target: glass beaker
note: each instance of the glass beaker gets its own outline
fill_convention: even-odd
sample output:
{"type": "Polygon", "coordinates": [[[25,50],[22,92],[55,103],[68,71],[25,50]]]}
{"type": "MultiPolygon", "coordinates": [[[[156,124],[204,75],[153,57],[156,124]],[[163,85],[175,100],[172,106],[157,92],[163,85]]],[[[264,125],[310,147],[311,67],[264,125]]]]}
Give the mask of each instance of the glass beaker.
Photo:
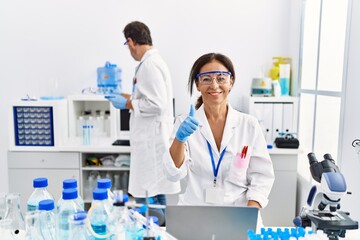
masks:
{"type": "Polygon", "coordinates": [[[0,233],[1,239],[11,240],[16,238],[12,235],[12,220],[10,219],[3,219],[1,220],[0,221],[0,233]]]}
{"type": "Polygon", "coordinates": [[[24,232],[25,230],[25,225],[24,218],[21,212],[20,207],[20,194],[18,193],[11,193],[7,195],[6,200],[7,208],[5,216],[4,220],[5,219],[11,219],[12,221],[12,229],[15,233],[24,232]]]}
{"type": "Polygon", "coordinates": [[[7,206],[6,203],[6,193],[0,193],[0,220],[3,219],[4,219],[6,211],[7,206]]]}

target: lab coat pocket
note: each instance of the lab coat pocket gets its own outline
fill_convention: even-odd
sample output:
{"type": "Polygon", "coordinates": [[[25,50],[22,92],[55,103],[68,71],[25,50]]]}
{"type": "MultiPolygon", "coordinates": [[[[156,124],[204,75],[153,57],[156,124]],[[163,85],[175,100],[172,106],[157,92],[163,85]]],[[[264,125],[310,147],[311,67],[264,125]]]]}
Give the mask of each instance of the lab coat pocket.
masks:
{"type": "Polygon", "coordinates": [[[237,153],[234,157],[232,164],[229,170],[228,181],[239,186],[246,186],[247,184],[247,170],[249,165],[250,155],[251,154],[247,154],[246,156],[241,157],[241,153],[237,153]]]}
{"type": "Polygon", "coordinates": [[[237,153],[235,157],[235,158],[234,162],[233,167],[238,169],[247,168],[248,168],[249,162],[249,155],[248,155],[244,157],[241,156],[241,153],[237,153]]]}

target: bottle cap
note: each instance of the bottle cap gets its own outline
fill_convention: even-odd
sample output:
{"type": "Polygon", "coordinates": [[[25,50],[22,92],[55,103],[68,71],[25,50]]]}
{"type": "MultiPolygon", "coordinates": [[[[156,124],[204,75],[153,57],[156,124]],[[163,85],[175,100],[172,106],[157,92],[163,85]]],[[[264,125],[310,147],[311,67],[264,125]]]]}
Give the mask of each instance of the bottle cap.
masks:
{"type": "Polygon", "coordinates": [[[48,179],[46,178],[37,178],[33,180],[33,187],[36,188],[43,188],[48,186],[48,179]]]}
{"type": "Polygon", "coordinates": [[[153,224],[154,222],[157,226],[159,223],[158,217],[154,216],[149,216],[148,218],[149,222],[152,218],[153,222],[153,224]]]}
{"type": "Polygon", "coordinates": [[[77,180],[75,179],[67,179],[63,181],[63,189],[73,188],[77,188],[77,180]]]}
{"type": "Polygon", "coordinates": [[[112,187],[111,179],[107,178],[105,178],[97,180],[97,187],[100,189],[108,189],[112,187]]]}
{"type": "Polygon", "coordinates": [[[62,197],[64,200],[68,200],[75,199],[78,197],[78,193],[76,188],[67,188],[69,189],[64,189],[62,193],[62,197]]]}
{"type": "Polygon", "coordinates": [[[87,212],[85,211],[79,211],[81,212],[76,212],[73,216],[73,220],[78,221],[80,221],[86,219],[87,215],[87,212]]]}
{"type": "Polygon", "coordinates": [[[103,189],[97,188],[93,190],[93,199],[96,200],[104,200],[108,198],[108,194],[107,189],[103,189]]]}
{"type": "Polygon", "coordinates": [[[122,199],[116,198],[117,197],[115,195],[115,199],[116,197],[115,201],[113,204],[113,206],[125,206],[125,203],[128,202],[128,194],[122,194],[122,199]]]}
{"type": "Polygon", "coordinates": [[[41,210],[50,211],[54,209],[54,200],[50,199],[45,199],[47,200],[43,200],[39,202],[39,210],[41,210]]]}

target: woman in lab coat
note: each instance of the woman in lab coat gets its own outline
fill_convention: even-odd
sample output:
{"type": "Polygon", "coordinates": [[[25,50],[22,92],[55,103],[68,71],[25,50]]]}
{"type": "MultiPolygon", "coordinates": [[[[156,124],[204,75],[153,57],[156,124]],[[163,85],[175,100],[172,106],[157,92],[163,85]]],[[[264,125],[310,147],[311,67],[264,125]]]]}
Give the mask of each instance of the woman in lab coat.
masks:
{"type": "Polygon", "coordinates": [[[221,54],[210,53],[202,56],[195,62],[191,70],[188,85],[191,96],[194,85],[201,94],[196,105],[196,112],[192,105],[189,114],[183,115],[176,119],[169,149],[164,155],[165,172],[169,180],[174,181],[185,180],[186,186],[184,193],[179,196],[179,204],[188,205],[227,205],[250,206],[262,208],[268,204],[268,197],[274,181],[274,175],[273,166],[267,150],[267,145],[258,122],[254,117],[240,112],[232,108],[228,100],[228,96],[235,82],[235,74],[233,64],[229,58],[221,54]]]}

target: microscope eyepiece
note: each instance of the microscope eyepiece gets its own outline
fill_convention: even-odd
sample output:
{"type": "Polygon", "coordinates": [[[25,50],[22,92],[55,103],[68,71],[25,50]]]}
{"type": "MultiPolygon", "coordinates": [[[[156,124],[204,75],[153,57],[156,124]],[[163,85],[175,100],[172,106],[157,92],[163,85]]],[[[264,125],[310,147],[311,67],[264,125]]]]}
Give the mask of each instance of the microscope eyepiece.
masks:
{"type": "Polygon", "coordinates": [[[313,164],[318,162],[316,157],[315,154],[316,153],[311,153],[313,152],[310,153],[307,155],[309,162],[310,165],[314,165],[313,164]]]}
{"type": "Polygon", "coordinates": [[[324,153],[324,158],[325,160],[329,160],[334,163],[335,163],[334,159],[332,158],[331,154],[327,153],[325,155],[324,153]]]}

